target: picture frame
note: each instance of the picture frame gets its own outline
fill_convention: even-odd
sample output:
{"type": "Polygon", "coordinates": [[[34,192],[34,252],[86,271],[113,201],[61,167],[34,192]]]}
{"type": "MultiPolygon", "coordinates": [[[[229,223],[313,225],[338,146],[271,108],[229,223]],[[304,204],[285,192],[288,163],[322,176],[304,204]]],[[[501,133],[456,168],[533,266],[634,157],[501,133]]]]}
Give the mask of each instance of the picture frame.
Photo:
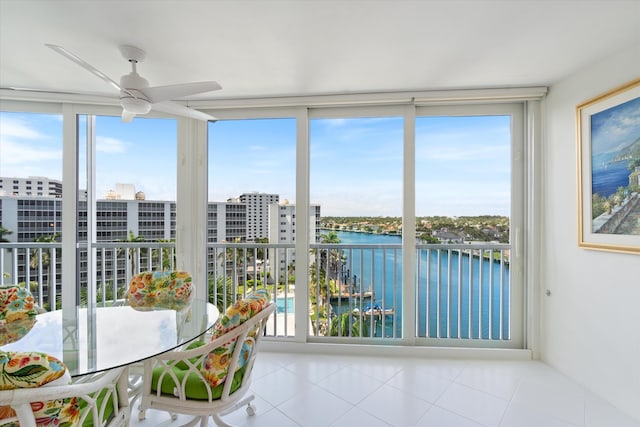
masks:
{"type": "Polygon", "coordinates": [[[578,180],[578,246],[582,248],[635,254],[640,254],[640,77],[621,86],[587,101],[577,106],[578,180]]]}

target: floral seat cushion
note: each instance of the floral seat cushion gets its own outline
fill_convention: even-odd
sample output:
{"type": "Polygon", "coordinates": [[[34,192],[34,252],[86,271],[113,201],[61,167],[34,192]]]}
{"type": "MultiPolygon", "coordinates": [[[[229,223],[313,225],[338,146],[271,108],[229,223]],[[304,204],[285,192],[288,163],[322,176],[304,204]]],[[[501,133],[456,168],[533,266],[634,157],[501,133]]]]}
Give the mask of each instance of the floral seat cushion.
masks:
{"type": "Polygon", "coordinates": [[[63,377],[67,371],[64,363],[52,356],[38,352],[6,352],[0,351],[0,390],[7,390],[21,388],[28,388],[39,387],[63,377]]]}
{"type": "Polygon", "coordinates": [[[0,325],[18,320],[26,319],[35,317],[38,313],[35,307],[35,302],[31,293],[28,289],[16,286],[12,286],[8,287],[0,287],[0,325]]]}
{"type": "Polygon", "coordinates": [[[181,310],[190,304],[192,293],[192,278],[189,273],[182,271],[156,271],[152,272],[143,272],[136,275],[131,279],[127,296],[127,300],[132,307],[139,309],[166,308],[177,310],[181,310]]]}
{"type": "MultiPolygon", "coordinates": [[[[6,352],[0,351],[0,390],[8,390],[20,388],[30,388],[53,385],[69,384],[71,379],[64,363],[52,356],[37,352],[6,352]]],[[[62,425],[73,420],[74,410],[76,403],[73,399],[60,399],[46,402],[33,402],[31,406],[38,426],[51,425],[62,425]],[[56,419],[59,423],[55,423],[56,419]]],[[[0,406],[0,420],[15,416],[13,409],[9,406],[0,406]]],[[[7,425],[18,425],[16,422],[7,425]]],[[[0,427],[5,425],[0,421],[0,427]]]]}
{"type": "MultiPolygon", "coordinates": [[[[27,388],[44,387],[71,384],[71,377],[64,363],[52,356],[37,352],[0,352],[0,390],[7,390],[19,388],[27,388]]],[[[60,399],[34,402],[30,404],[33,412],[37,427],[62,426],[80,426],[81,413],[88,403],[82,398],[74,397],[60,399]]],[[[17,422],[2,423],[2,421],[16,416],[15,411],[9,406],[0,406],[0,427],[19,427],[17,422]]],[[[103,390],[92,396],[98,402],[96,407],[102,407],[108,391],[103,390]]],[[[113,411],[113,402],[107,398],[104,414],[105,419],[109,419],[113,411]]],[[[92,416],[87,416],[82,426],[90,427],[93,423],[92,416]]]]}

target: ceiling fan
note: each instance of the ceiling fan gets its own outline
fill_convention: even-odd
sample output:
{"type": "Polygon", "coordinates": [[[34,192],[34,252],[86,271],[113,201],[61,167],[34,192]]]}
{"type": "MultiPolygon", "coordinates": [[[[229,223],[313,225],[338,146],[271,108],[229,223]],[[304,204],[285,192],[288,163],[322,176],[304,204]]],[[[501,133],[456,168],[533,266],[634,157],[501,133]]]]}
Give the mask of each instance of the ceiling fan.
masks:
{"type": "Polygon", "coordinates": [[[109,84],[120,92],[120,103],[122,107],[122,121],[129,122],[137,115],[147,114],[151,109],[176,115],[203,120],[216,120],[212,116],[172,101],[174,99],[196,94],[222,89],[216,81],[208,81],[150,87],[147,80],[137,73],[137,64],[143,61],[146,54],[144,50],[130,45],[120,45],[119,49],[124,58],[131,63],[131,72],[122,76],[119,83],[115,81],[73,53],[63,47],[51,44],[44,44],[48,47],[79,65],[109,84]]]}

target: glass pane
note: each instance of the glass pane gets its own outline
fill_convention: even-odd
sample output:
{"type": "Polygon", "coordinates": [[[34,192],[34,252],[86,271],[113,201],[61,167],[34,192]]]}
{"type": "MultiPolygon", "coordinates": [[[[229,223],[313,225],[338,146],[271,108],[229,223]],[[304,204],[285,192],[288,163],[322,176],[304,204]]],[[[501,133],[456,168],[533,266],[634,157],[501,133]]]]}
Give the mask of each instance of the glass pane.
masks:
{"type": "Polygon", "coordinates": [[[508,336],[509,291],[509,247],[496,244],[509,244],[511,192],[511,116],[469,116],[465,117],[419,117],[416,121],[416,229],[419,247],[418,270],[418,336],[460,338],[504,338],[508,336]],[[426,244],[447,245],[441,247],[426,244]]]}
{"type": "MultiPolygon", "coordinates": [[[[122,122],[120,117],[96,116],[95,125],[95,185],[96,211],[94,215],[96,271],[96,292],[98,304],[107,304],[115,299],[123,298],[126,287],[132,275],[144,270],[163,270],[172,269],[174,265],[175,209],[177,171],[177,123],[174,119],[136,118],[131,122],[122,122]],[[107,243],[119,243],[115,247],[107,243]]],[[[81,116],[79,122],[79,219],[78,240],[87,243],[87,189],[90,184],[87,175],[87,116],[81,116]]],[[[79,254],[81,286],[81,302],[86,300],[89,268],[86,247],[79,254]]]]}
{"type": "Polygon", "coordinates": [[[401,243],[402,218],[403,119],[398,117],[378,118],[312,119],[310,125],[310,185],[311,203],[320,207],[322,218],[317,233],[317,246],[311,250],[312,259],[310,271],[311,335],[363,337],[401,337],[402,262],[401,243]]]}
{"type": "Polygon", "coordinates": [[[208,262],[210,299],[216,303],[219,309],[223,310],[239,295],[245,295],[253,289],[266,287],[278,307],[278,312],[266,330],[269,335],[291,336],[295,335],[294,320],[295,264],[296,182],[296,120],[289,118],[268,119],[224,120],[209,123],[209,174],[208,239],[209,245],[208,262]]]}
{"type": "Polygon", "coordinates": [[[59,243],[62,220],[62,122],[61,115],[28,113],[0,112],[0,242],[33,242],[33,246],[19,249],[7,248],[0,249],[2,262],[0,266],[1,273],[0,284],[28,284],[38,304],[47,309],[51,307],[50,300],[59,297],[61,248],[59,243]]]}

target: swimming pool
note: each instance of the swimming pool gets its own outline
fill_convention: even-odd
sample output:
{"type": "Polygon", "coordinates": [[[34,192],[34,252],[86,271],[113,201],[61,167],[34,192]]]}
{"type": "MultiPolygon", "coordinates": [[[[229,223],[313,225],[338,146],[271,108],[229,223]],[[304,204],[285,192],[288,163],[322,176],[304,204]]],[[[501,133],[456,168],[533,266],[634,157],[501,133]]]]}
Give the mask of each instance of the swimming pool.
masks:
{"type": "Polygon", "coordinates": [[[293,313],[294,311],[294,297],[290,296],[285,298],[281,297],[276,299],[277,313],[285,313],[285,306],[286,308],[286,312],[289,313],[293,313]]]}

